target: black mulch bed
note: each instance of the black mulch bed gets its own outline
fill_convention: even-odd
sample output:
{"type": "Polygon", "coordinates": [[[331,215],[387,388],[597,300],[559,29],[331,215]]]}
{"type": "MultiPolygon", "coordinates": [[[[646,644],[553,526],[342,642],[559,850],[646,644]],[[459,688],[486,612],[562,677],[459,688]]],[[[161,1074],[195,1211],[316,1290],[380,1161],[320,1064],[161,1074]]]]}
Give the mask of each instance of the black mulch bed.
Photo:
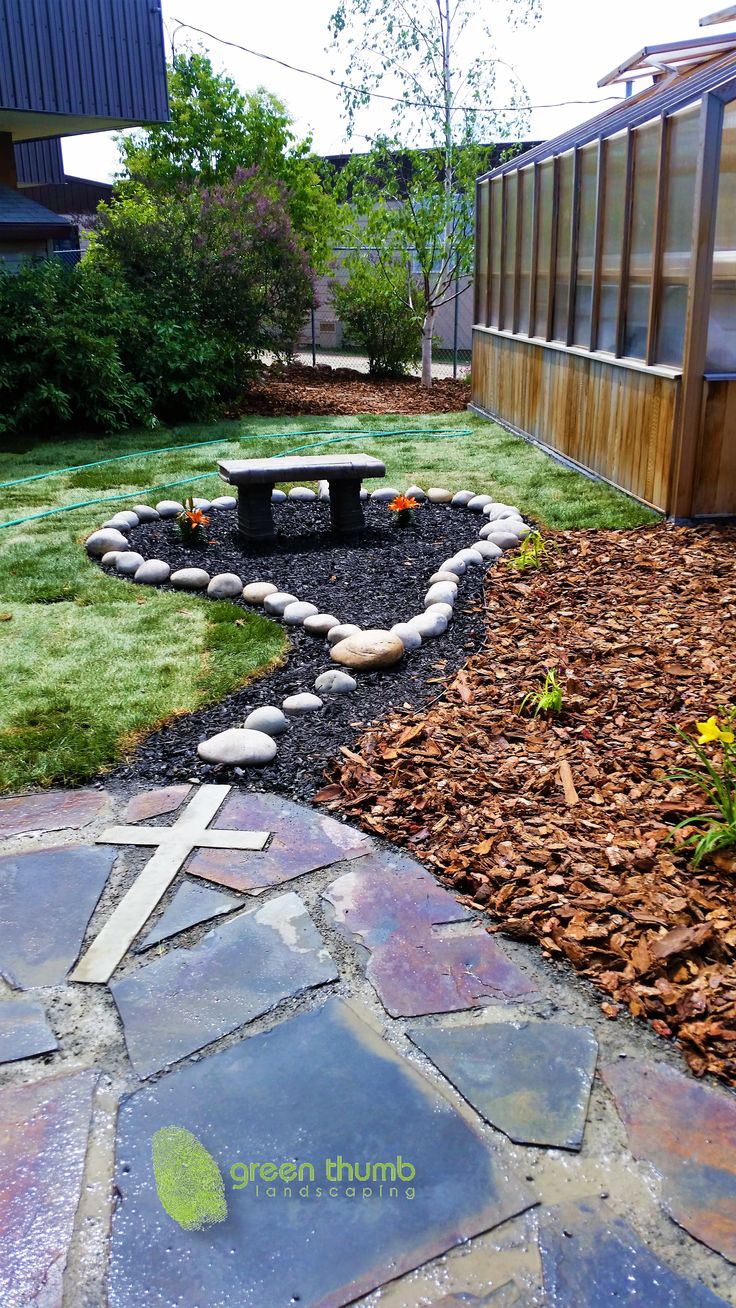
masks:
{"type": "MultiPolygon", "coordinates": [[[[197,743],[219,731],[242,724],[251,709],[269,703],[279,705],[288,694],[312,690],[315,677],[333,667],[327,642],[298,628],[286,628],[293,646],[286,664],[217,703],[179,719],[149,736],[114,774],[116,780],[161,784],[176,780],[223,780],[255,790],[281,792],[297,800],[309,800],[322,785],[325,767],[342,746],[351,747],[365,728],[399,706],[410,706],[419,711],[442,694],[443,685],[484,640],[483,568],[469,568],[461,579],[454,619],[443,636],[430,641],[389,670],[357,675],[358,689],[350,695],[326,697],[324,709],[291,720],[289,731],[279,738],[278,756],[268,767],[243,772],[206,765],[197,758],[197,743]]],[[[245,582],[268,581],[346,622],[386,628],[421,611],[430,576],[444,559],[475,541],[482,520],[464,510],[425,504],[416,513],[412,527],[397,530],[385,505],[371,502],[366,505],[367,530],[345,539],[330,532],[329,506],[321,503],[287,504],[273,506],[279,537],[274,545],[242,547],[235,540],[236,513],[229,510],[211,511],[209,529],[213,540],[203,550],[183,546],[171,519],[140,526],[130,533],[131,547],[145,556],[163,558],[173,567],[202,566],[211,574],[235,571],[245,582]]]]}

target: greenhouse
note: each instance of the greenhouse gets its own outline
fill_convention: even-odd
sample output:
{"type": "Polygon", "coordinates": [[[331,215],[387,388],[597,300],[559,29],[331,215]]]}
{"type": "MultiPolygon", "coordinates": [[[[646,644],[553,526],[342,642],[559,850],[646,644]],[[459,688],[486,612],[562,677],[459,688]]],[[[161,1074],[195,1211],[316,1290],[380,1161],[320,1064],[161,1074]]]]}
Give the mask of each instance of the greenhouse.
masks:
{"type": "MultiPolygon", "coordinates": [[[[645,48],[600,81],[601,86],[653,78],[646,88],[581,126],[493,170],[478,180],[472,383],[472,406],[679,520],[736,514],[736,31],[645,48]]],[[[736,15],[731,9],[704,22],[736,15]]]]}

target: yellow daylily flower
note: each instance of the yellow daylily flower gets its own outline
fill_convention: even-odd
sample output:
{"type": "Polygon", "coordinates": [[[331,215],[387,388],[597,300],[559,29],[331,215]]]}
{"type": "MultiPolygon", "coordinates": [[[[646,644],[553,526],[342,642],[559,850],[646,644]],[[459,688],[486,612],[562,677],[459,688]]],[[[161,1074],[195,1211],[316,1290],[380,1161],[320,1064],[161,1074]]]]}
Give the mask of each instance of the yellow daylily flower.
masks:
{"type": "Polygon", "coordinates": [[[732,744],[735,738],[733,732],[729,730],[723,730],[719,727],[717,718],[714,714],[707,721],[695,723],[700,734],[698,743],[702,745],[707,743],[718,742],[732,744]]]}

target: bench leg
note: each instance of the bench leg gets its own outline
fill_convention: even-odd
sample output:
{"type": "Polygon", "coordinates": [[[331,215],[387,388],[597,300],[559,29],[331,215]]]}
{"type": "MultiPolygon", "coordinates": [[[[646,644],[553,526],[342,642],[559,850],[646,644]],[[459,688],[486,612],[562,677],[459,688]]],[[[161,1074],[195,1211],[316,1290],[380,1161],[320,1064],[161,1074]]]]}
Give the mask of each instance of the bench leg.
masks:
{"type": "Polygon", "coordinates": [[[343,533],[363,530],[365,526],[365,521],[360,497],[361,479],[336,479],[329,482],[331,522],[334,531],[343,533]]]}
{"type": "Polygon", "coordinates": [[[253,484],[238,487],[238,539],[243,543],[262,541],[269,542],[275,539],[271,497],[272,489],[271,484],[253,484]]]}

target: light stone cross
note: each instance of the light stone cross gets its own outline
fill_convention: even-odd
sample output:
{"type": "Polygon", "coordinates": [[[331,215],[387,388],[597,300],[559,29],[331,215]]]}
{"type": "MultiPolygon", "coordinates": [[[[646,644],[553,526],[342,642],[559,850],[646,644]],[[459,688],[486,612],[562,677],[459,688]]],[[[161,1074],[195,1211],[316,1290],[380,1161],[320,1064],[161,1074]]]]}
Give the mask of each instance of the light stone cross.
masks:
{"type": "Polygon", "coordinates": [[[184,862],[194,848],[261,851],[269,838],[270,832],[217,830],[208,828],[230,790],[230,785],[201,785],[177,821],[171,827],[113,826],[101,833],[97,840],[103,843],[157,846],[156,851],[94,939],[70,976],[69,980],[87,983],[106,983],[158,904],[184,862]]]}

